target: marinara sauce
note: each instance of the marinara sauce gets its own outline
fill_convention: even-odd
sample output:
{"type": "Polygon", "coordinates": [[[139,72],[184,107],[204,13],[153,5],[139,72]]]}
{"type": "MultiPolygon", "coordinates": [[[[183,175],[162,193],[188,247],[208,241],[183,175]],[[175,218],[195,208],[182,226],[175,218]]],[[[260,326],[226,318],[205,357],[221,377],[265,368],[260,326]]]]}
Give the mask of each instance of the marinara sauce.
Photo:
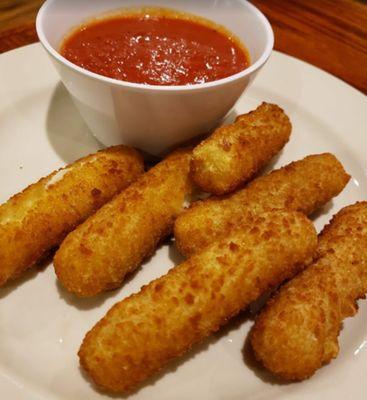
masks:
{"type": "Polygon", "coordinates": [[[61,46],[61,54],[67,59],[77,65],[95,73],[120,80],[137,83],[155,85],[182,85],[204,83],[220,79],[237,73],[249,66],[249,56],[244,46],[226,29],[207,20],[187,14],[177,13],[160,9],[150,9],[112,16],[92,21],[79,27],[66,37],[61,46]]]}

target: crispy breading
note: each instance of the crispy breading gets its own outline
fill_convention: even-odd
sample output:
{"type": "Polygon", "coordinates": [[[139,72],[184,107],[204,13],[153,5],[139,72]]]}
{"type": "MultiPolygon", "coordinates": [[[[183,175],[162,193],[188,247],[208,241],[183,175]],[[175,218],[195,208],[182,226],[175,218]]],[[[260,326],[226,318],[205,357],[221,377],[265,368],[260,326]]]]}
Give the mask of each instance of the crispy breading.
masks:
{"type": "Polygon", "coordinates": [[[251,215],[273,209],[286,209],[299,211],[309,215],[337,195],[345,186],[350,178],[336,157],[328,153],[317,155],[312,155],[274,171],[268,175],[255,179],[245,188],[227,196],[210,198],[206,200],[193,203],[191,207],[177,218],[174,229],[176,244],[182,254],[189,256],[201,250],[218,238],[228,235],[231,230],[251,219],[251,215]]]}
{"type": "Polygon", "coordinates": [[[8,279],[13,279],[35,263],[49,250],[60,243],[68,233],[121,190],[125,188],[144,171],[143,159],[134,149],[123,146],[115,146],[83,158],[64,168],[56,171],[28,187],[22,192],[14,196],[0,207],[0,285],[4,284],[8,279]]]}
{"type": "Polygon", "coordinates": [[[318,258],[315,263],[283,287],[275,297],[271,299],[265,309],[258,317],[250,335],[251,341],[256,357],[264,366],[275,374],[287,380],[302,380],[311,376],[323,365],[335,358],[339,352],[338,337],[343,319],[354,315],[357,311],[356,300],[365,296],[367,289],[367,202],[361,202],[343,209],[335,216],[319,237],[318,258]]]}
{"type": "Polygon", "coordinates": [[[160,241],[172,232],[174,220],[183,208],[185,196],[191,194],[192,186],[189,176],[189,165],[191,154],[191,149],[183,149],[173,153],[143,175],[126,190],[117,196],[81,225],[66,238],[55,255],[54,262],[55,271],[60,281],[65,288],[79,296],[93,296],[103,291],[115,288],[121,285],[126,274],[137,268],[143,260],[152,254],[160,241]]]}
{"type": "Polygon", "coordinates": [[[282,149],[289,139],[292,127],[288,117],[281,108],[274,104],[262,103],[257,109],[247,114],[238,116],[233,124],[220,127],[207,139],[202,142],[194,149],[191,164],[191,172],[194,182],[204,191],[218,195],[229,193],[251,178],[274,156],[282,149]]]}
{"type": "Polygon", "coordinates": [[[232,317],[267,290],[292,276],[302,268],[304,264],[311,261],[317,245],[317,235],[311,222],[301,213],[282,211],[261,214],[254,222],[252,226],[232,232],[230,236],[212,245],[141,289],[139,293],[133,295],[116,304],[96,326],[87,334],[79,351],[80,363],[93,379],[98,386],[113,392],[128,392],[145,379],[159,371],[172,359],[182,355],[194,345],[216,331],[232,317]]]}

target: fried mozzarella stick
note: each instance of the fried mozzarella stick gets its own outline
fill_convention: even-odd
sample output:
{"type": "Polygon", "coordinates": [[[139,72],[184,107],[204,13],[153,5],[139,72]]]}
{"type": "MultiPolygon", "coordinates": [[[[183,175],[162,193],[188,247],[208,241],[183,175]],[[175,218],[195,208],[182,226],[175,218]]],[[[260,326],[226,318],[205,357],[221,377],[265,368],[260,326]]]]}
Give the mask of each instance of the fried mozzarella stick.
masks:
{"type": "Polygon", "coordinates": [[[251,341],[256,357],[264,366],[275,374],[287,380],[302,380],[311,376],[322,366],[337,356],[339,350],[338,337],[343,319],[354,315],[357,311],[356,300],[365,296],[367,289],[367,201],[343,208],[332,220],[319,237],[318,260],[302,273],[280,289],[279,293],[271,300],[258,318],[250,335],[251,341]]]}
{"type": "Polygon", "coordinates": [[[144,166],[141,156],[134,149],[123,146],[116,146],[83,158],[64,168],[54,172],[48,176],[31,185],[22,192],[14,196],[0,207],[0,285],[4,284],[8,279],[13,279],[34,264],[52,248],[60,243],[67,234],[121,190],[125,188],[143,172],[144,166]]]}
{"type": "Polygon", "coordinates": [[[242,224],[254,214],[273,209],[286,209],[299,211],[309,215],[337,195],[345,186],[350,178],[338,160],[332,154],[327,153],[318,155],[312,155],[274,171],[268,175],[256,179],[245,188],[222,198],[212,198],[202,201],[195,202],[190,208],[180,215],[176,221],[174,230],[177,247],[184,256],[189,256],[203,249],[214,240],[227,235],[233,228],[242,224]]]}
{"type": "Polygon", "coordinates": [[[276,105],[263,102],[257,109],[247,114],[239,116],[233,124],[220,127],[207,139],[202,142],[194,149],[191,164],[191,173],[194,181],[203,191],[219,195],[233,191],[241,184],[247,181],[277,154],[284,146],[288,142],[292,128],[289,119],[282,109],[276,105]]]}
{"type": "Polygon", "coordinates": [[[106,315],[86,336],[80,349],[79,354],[81,364],[98,386],[116,392],[126,392],[132,389],[139,383],[157,372],[172,359],[182,355],[194,345],[216,331],[232,317],[263,293],[298,272],[304,264],[311,261],[317,245],[317,237],[312,223],[301,213],[283,211],[266,213],[259,216],[253,225],[233,232],[227,238],[215,243],[143,288],[137,293],[116,304],[106,315]]]}
{"type": "Polygon", "coordinates": [[[143,175],[133,184],[107,204],[70,234],[66,238],[60,247],[54,259],[55,272],[63,286],[68,290],[82,297],[95,295],[103,291],[119,287],[122,283],[126,274],[136,269],[146,257],[152,254],[160,241],[172,232],[174,220],[182,210],[185,197],[191,193],[191,181],[189,177],[189,166],[191,154],[191,150],[185,149],[173,153],[143,175]]]}

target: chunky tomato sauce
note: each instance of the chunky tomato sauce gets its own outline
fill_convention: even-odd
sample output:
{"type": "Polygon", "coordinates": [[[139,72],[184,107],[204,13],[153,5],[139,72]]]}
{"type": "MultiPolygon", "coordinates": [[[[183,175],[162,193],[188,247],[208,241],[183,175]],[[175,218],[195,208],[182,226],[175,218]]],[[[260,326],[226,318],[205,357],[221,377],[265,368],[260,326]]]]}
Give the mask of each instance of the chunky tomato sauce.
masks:
{"type": "Polygon", "coordinates": [[[202,83],[217,80],[234,74],[248,67],[249,59],[246,50],[241,43],[223,28],[204,20],[168,14],[162,14],[141,12],[134,14],[118,15],[94,21],[80,27],[65,39],[61,47],[61,54],[71,62],[90,71],[109,77],[125,81],[155,85],[182,85],[202,83]]]}

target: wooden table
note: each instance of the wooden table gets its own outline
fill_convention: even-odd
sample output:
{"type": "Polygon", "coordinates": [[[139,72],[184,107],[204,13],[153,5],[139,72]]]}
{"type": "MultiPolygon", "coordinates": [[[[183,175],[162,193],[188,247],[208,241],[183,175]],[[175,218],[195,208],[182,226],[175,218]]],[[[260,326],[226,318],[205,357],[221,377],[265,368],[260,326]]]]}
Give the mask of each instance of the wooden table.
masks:
{"type": "MultiPolygon", "coordinates": [[[[269,19],[275,32],[275,49],[304,60],[329,72],[339,77],[360,90],[367,94],[367,2],[354,0],[251,0],[254,4],[260,8],[269,19]]],[[[34,23],[36,14],[43,0],[0,0],[0,53],[37,41],[34,23]]]]}

